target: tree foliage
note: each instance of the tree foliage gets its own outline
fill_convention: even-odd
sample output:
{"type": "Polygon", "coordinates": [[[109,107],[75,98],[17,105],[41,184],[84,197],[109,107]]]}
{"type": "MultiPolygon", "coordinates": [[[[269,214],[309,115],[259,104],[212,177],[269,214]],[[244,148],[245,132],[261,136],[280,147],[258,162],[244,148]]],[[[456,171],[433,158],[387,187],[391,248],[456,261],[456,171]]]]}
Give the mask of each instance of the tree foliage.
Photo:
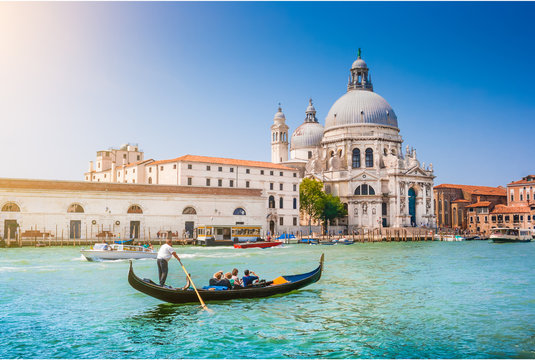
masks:
{"type": "Polygon", "coordinates": [[[325,230],[327,230],[329,224],[332,220],[346,216],[347,212],[343,204],[340,200],[340,198],[331,194],[325,194],[320,201],[320,207],[321,211],[320,216],[321,220],[324,222],[325,230]]]}

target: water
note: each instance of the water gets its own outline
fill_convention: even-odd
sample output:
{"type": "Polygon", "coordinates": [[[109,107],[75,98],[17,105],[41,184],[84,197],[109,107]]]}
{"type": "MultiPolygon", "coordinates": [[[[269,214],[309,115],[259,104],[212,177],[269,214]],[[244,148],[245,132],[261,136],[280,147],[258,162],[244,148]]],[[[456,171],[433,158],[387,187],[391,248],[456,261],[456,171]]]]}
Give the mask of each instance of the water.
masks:
{"type": "MultiPolygon", "coordinates": [[[[202,311],[198,305],[175,305],[163,303],[134,290],[127,282],[128,261],[90,263],[81,259],[78,248],[40,248],[0,249],[0,358],[359,358],[535,358],[535,242],[524,244],[496,244],[475,241],[471,242],[369,243],[346,246],[297,245],[268,249],[250,249],[179,247],[183,261],[197,285],[203,286],[216,270],[252,269],[263,278],[270,279],[279,275],[307,272],[316,267],[321,253],[325,253],[325,271],[319,282],[299,291],[283,296],[261,299],[208,303],[213,313],[202,311]]],[[[135,272],[142,277],[158,277],[155,260],[134,261],[135,272]]],[[[168,283],[178,286],[185,284],[184,274],[176,260],[171,260],[168,283]]]]}

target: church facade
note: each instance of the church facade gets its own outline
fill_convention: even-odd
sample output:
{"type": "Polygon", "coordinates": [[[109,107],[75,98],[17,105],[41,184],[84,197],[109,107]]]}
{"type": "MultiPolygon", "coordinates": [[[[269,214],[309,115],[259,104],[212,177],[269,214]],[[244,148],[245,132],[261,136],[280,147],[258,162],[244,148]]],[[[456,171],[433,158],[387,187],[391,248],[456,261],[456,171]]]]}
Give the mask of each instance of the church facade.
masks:
{"type": "Polygon", "coordinates": [[[367,228],[417,226],[435,227],[433,188],[433,167],[419,161],[415,149],[406,146],[404,151],[396,114],[387,101],[375,92],[366,62],[361,57],[359,48],[359,55],[352,65],[346,93],[333,104],[326,117],[324,126],[316,119],[316,112],[311,99],[306,110],[305,120],[293,133],[289,142],[286,134],[288,130],[281,107],[275,116],[271,134],[272,162],[301,169],[301,176],[314,178],[323,182],[325,192],[338,196],[347,208],[348,216],[338,224],[347,226],[349,231],[358,228],[367,228]]]}

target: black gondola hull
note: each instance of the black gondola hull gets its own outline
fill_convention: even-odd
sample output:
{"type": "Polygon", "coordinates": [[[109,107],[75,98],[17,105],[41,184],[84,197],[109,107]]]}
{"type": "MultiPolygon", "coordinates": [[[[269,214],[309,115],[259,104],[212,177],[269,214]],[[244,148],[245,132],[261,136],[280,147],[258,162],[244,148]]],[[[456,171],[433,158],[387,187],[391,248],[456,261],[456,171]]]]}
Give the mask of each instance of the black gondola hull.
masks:
{"type": "MultiPolygon", "coordinates": [[[[316,282],[321,278],[323,267],[323,256],[322,254],[319,266],[314,270],[305,274],[284,277],[290,278],[303,277],[298,280],[283,284],[260,287],[249,287],[241,289],[215,291],[198,289],[200,295],[205,302],[210,301],[221,301],[237,299],[246,299],[267,297],[291,292],[299,289],[316,282]]],[[[166,302],[178,304],[191,303],[200,302],[194,290],[169,289],[143,280],[135,275],[133,269],[132,262],[130,262],[130,268],[128,276],[128,281],[133,288],[141,292],[158,299],[166,302]]]]}

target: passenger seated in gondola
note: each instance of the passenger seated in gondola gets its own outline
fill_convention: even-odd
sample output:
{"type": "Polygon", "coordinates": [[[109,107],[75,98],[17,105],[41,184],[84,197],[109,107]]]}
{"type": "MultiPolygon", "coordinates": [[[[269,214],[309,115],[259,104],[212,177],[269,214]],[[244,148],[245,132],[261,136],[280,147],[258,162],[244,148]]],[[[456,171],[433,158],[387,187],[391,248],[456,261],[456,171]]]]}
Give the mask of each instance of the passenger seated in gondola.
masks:
{"type": "Polygon", "coordinates": [[[244,273],[245,276],[242,279],[243,283],[243,287],[246,287],[252,285],[254,281],[259,279],[259,278],[253,271],[245,270],[244,273]],[[253,275],[250,275],[251,274],[253,275]]]}
{"type": "Polygon", "coordinates": [[[210,279],[209,284],[211,286],[222,286],[226,287],[230,289],[232,287],[231,286],[230,282],[226,279],[222,279],[223,271],[219,271],[214,274],[213,278],[210,279]]]}
{"type": "Polygon", "coordinates": [[[229,282],[231,286],[230,288],[232,289],[234,286],[234,279],[232,279],[232,274],[230,272],[226,272],[228,273],[225,273],[224,278],[229,281],[229,282]]]}
{"type": "Polygon", "coordinates": [[[242,287],[242,280],[238,277],[238,273],[239,273],[238,269],[234,268],[232,271],[233,288],[242,287]]]}

